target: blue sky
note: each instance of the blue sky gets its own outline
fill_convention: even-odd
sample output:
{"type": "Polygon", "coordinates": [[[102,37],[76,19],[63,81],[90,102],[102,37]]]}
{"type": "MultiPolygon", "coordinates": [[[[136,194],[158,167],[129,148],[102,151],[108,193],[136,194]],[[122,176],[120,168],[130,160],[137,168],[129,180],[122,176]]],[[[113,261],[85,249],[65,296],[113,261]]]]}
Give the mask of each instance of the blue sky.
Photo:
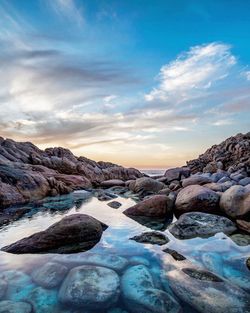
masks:
{"type": "Polygon", "coordinates": [[[164,167],[185,164],[185,161],[195,157],[211,145],[239,132],[250,131],[250,43],[249,39],[250,25],[250,1],[224,1],[128,0],[124,1],[100,0],[31,0],[27,1],[11,0],[0,0],[0,130],[3,137],[10,137],[17,140],[30,140],[42,148],[60,145],[70,148],[76,155],[83,155],[98,160],[108,160],[129,166],[146,167],[164,167]]]}

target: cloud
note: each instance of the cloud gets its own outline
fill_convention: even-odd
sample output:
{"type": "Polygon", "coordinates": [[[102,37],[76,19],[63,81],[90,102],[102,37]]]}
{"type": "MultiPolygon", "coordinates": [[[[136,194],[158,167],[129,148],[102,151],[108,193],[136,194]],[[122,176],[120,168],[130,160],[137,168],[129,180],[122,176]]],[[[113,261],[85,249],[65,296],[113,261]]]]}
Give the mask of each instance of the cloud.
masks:
{"type": "Polygon", "coordinates": [[[230,119],[222,119],[217,121],[213,123],[212,124],[212,125],[217,126],[223,126],[232,125],[233,123],[234,122],[230,119]]]}
{"type": "Polygon", "coordinates": [[[250,80],[250,71],[243,71],[242,74],[249,82],[250,80]]]}
{"type": "Polygon", "coordinates": [[[66,18],[72,22],[76,23],[78,26],[82,27],[84,24],[84,19],[82,11],[82,8],[77,7],[77,6],[74,0],[51,0],[53,1],[48,1],[49,4],[56,13],[56,14],[62,18],[66,18]]]}
{"type": "Polygon", "coordinates": [[[155,88],[149,93],[145,95],[146,101],[154,101],[159,100],[165,102],[169,102],[177,104],[181,102],[186,101],[201,95],[204,91],[208,90],[218,81],[222,80],[228,75],[228,71],[232,66],[236,64],[236,58],[231,54],[229,45],[218,43],[211,43],[209,44],[192,47],[188,52],[182,54],[174,61],[167,64],[162,67],[158,76],[159,86],[155,88]]]}

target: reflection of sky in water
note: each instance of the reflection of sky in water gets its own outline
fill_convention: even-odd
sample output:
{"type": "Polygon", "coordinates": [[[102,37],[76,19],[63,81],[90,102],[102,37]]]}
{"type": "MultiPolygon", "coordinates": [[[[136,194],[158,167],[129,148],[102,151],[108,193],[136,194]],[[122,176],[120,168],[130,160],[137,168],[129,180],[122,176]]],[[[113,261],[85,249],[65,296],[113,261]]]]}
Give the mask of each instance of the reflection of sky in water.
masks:
{"type": "MultiPolygon", "coordinates": [[[[250,273],[242,262],[237,259],[243,256],[249,256],[250,250],[250,246],[239,246],[233,242],[230,238],[221,233],[209,238],[197,238],[185,240],[178,240],[166,230],[165,233],[170,240],[166,245],[162,246],[140,244],[128,239],[134,236],[150,229],[129,218],[121,212],[135,203],[133,200],[119,197],[114,200],[119,202],[123,205],[118,209],[110,208],[105,201],[103,202],[94,197],[87,200],[78,209],[74,206],[68,210],[52,211],[48,209],[54,203],[45,204],[46,210],[39,212],[39,211],[29,217],[25,217],[7,226],[0,229],[0,247],[7,245],[31,234],[45,229],[49,226],[63,218],[63,216],[78,213],[89,214],[109,226],[104,232],[101,241],[90,251],[100,253],[111,253],[127,257],[128,259],[134,256],[142,256],[150,262],[150,268],[159,281],[161,270],[167,271],[170,263],[174,262],[169,255],[161,251],[167,247],[176,250],[197,265],[204,266],[208,269],[230,280],[234,283],[243,287],[249,282],[250,287],[250,273]]],[[[28,272],[54,257],[54,255],[14,255],[3,252],[0,252],[0,271],[13,268],[22,270],[28,272]]]]}

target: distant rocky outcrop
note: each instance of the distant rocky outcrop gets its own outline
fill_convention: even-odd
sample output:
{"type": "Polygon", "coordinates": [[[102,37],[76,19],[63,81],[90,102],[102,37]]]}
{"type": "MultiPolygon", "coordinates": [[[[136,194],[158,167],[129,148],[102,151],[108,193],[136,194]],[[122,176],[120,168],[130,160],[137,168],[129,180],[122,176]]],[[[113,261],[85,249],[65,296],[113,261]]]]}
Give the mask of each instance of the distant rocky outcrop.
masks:
{"type": "Polygon", "coordinates": [[[187,162],[187,164],[190,169],[192,173],[200,172],[204,172],[215,173],[219,169],[228,171],[232,173],[239,170],[245,170],[250,176],[250,132],[244,134],[238,134],[227,139],[218,145],[214,145],[196,159],[187,162]]]}
{"type": "Polygon", "coordinates": [[[70,150],[62,148],[50,148],[43,150],[40,149],[30,142],[16,142],[13,140],[0,137],[0,207],[5,207],[15,204],[20,204],[39,199],[48,196],[54,196],[58,194],[65,194],[77,189],[86,188],[99,185],[103,182],[109,180],[117,179],[124,181],[138,178],[144,176],[141,172],[133,168],[127,168],[108,162],[98,162],[82,157],[76,157],[70,150]]]}

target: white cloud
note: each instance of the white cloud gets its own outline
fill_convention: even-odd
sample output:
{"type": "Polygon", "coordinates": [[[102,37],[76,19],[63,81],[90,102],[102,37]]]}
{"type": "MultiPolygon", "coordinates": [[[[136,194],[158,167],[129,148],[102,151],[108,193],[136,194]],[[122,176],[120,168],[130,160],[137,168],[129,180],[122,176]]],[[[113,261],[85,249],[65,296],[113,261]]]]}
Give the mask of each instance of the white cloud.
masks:
{"type": "Polygon", "coordinates": [[[250,80],[250,71],[246,71],[242,72],[242,74],[249,82],[250,80]]]}
{"type": "Polygon", "coordinates": [[[182,54],[174,61],[167,64],[162,67],[158,76],[160,83],[158,87],[153,89],[151,92],[145,95],[145,99],[148,101],[158,100],[175,102],[177,104],[180,102],[191,99],[199,95],[201,91],[203,92],[209,89],[216,81],[221,80],[228,75],[228,71],[232,66],[236,64],[236,58],[231,54],[229,45],[218,43],[211,43],[211,44],[192,47],[187,53],[182,54]]]}
{"type": "Polygon", "coordinates": [[[230,119],[222,119],[217,121],[213,123],[212,124],[212,125],[217,126],[221,126],[232,125],[233,123],[234,122],[230,119]]]}
{"type": "Polygon", "coordinates": [[[80,8],[77,7],[74,0],[51,0],[53,1],[49,1],[49,3],[57,14],[67,18],[72,21],[77,23],[79,27],[80,26],[83,26],[84,22],[84,19],[80,8]]]}

